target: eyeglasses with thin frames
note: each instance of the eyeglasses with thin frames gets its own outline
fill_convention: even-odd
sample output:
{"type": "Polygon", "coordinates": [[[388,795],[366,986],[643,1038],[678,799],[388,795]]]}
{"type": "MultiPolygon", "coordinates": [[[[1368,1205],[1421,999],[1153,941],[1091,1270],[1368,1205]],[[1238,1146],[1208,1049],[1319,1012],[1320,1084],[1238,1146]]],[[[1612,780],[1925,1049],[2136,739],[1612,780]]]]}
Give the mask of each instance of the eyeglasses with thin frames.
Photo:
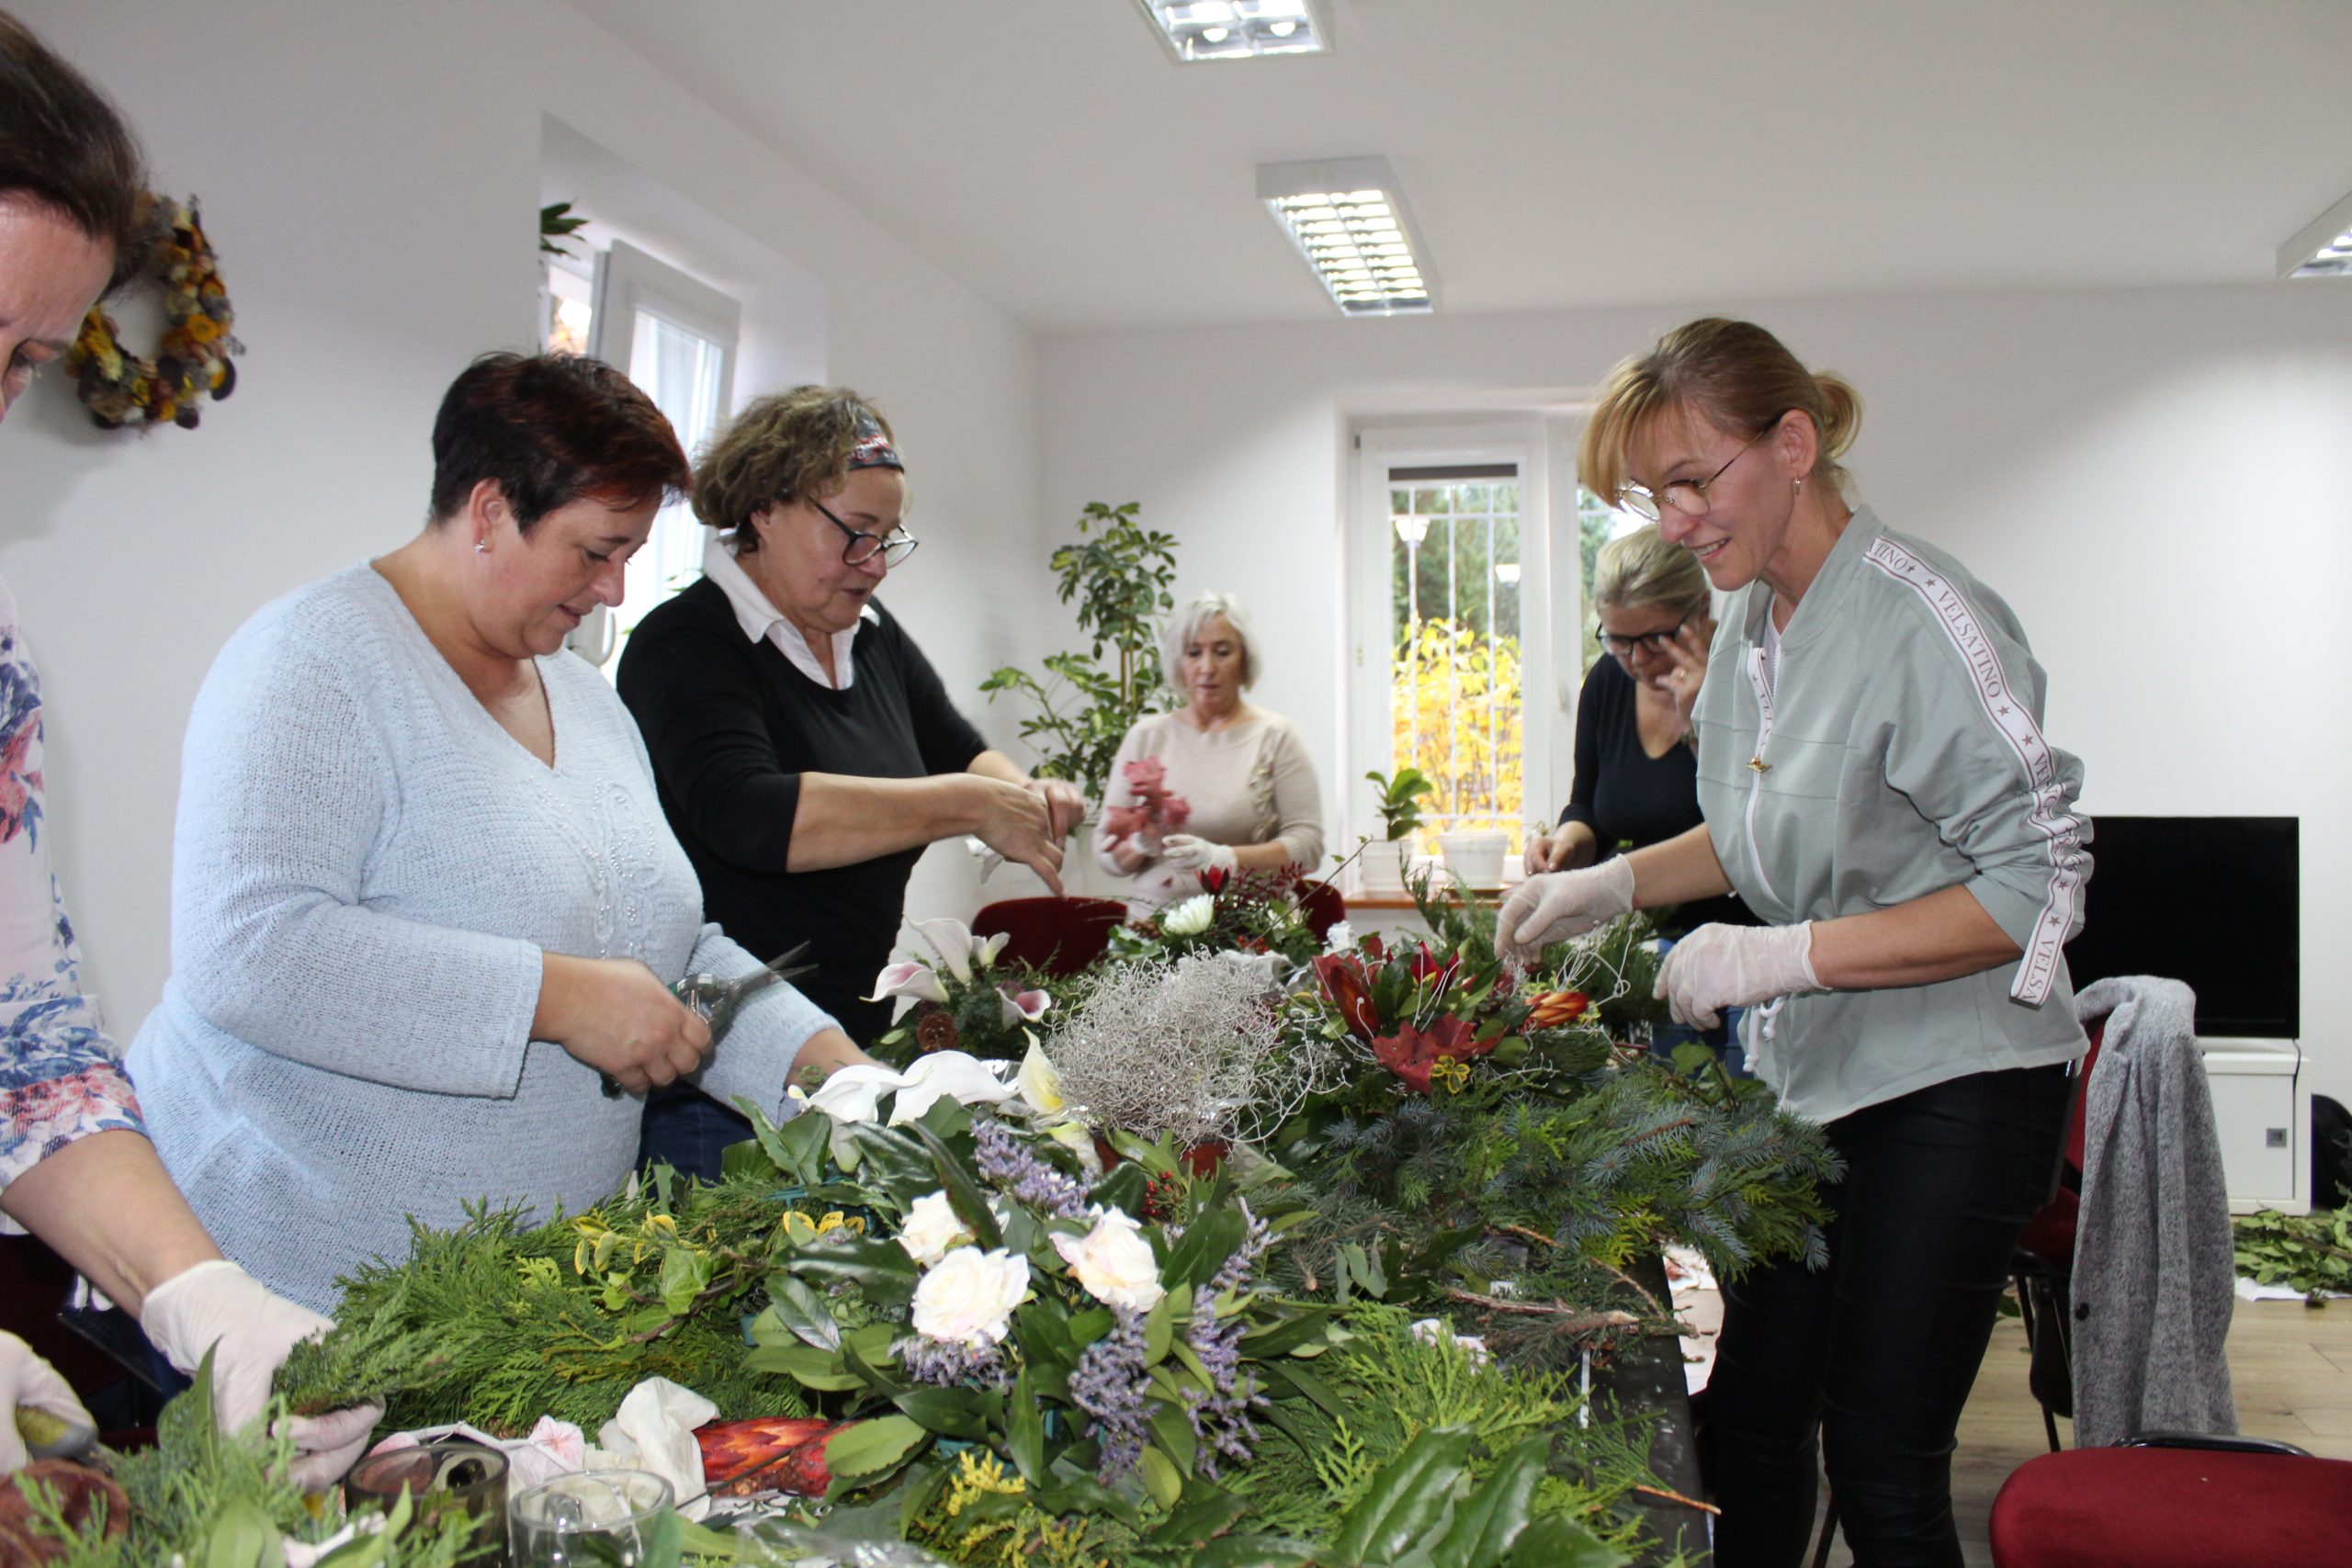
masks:
{"type": "Polygon", "coordinates": [[[895,528],[886,536],[852,528],[821,502],[810,498],[809,504],[847,536],[842,558],[844,564],[859,565],[881,552],[887,567],[896,567],[907,559],[917,548],[920,541],[901,526],[895,528]]]}
{"type": "MultiPolygon", "coordinates": [[[[1780,426],[1778,419],[1750,439],[1723,465],[1704,479],[1683,479],[1672,480],[1659,488],[1666,502],[1686,517],[1696,518],[1706,515],[1712,507],[1708,491],[1747,453],[1780,426]]],[[[1653,523],[1661,519],[1660,497],[1641,484],[1629,484],[1620,492],[1619,505],[1653,523]]]]}

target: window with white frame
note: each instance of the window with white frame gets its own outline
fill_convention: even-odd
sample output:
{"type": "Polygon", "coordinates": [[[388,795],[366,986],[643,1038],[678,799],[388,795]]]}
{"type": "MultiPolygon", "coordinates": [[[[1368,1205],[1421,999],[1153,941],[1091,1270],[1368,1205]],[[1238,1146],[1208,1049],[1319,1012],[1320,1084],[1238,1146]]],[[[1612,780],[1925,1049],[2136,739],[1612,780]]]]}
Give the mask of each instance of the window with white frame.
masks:
{"type": "MultiPolygon", "coordinates": [[[[616,240],[596,254],[592,278],[550,261],[545,336],[549,351],[586,353],[614,365],[642,388],[670,420],[690,458],[702,448],[730,407],[741,311],[735,299],[624,241],[616,240]]],[[[625,601],[613,615],[594,617],[572,633],[571,646],[611,673],[629,632],[649,610],[699,577],[706,533],[683,499],[661,510],[647,543],[628,564],[625,601]]]]}
{"type": "MultiPolygon", "coordinates": [[[[1507,427],[1363,432],[1351,532],[1351,777],[1417,766],[1435,785],[1414,852],[1433,853],[1439,831],[1487,829],[1509,833],[1515,862],[1526,820],[1549,818],[1555,807],[1554,742],[1561,707],[1552,650],[1573,646],[1553,624],[1563,596],[1552,590],[1546,432],[1539,421],[1507,427]]],[[[1351,831],[1377,835],[1368,783],[1351,789],[1351,831]]],[[[1571,614],[1580,597],[1572,582],[1564,594],[1571,614]]]]}

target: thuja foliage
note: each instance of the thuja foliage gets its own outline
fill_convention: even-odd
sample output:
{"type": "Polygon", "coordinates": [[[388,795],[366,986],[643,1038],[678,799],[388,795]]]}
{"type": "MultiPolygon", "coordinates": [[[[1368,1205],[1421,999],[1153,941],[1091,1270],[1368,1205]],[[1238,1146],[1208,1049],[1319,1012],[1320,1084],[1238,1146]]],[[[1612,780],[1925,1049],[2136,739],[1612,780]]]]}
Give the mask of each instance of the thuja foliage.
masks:
{"type": "MultiPolygon", "coordinates": [[[[340,1526],[314,1515],[287,1472],[295,1453],[290,1438],[269,1436],[266,1420],[236,1437],[222,1435],[215,1423],[209,1355],[191,1389],[164,1407],[152,1449],[111,1457],[112,1471],[129,1501],[129,1531],[107,1540],[104,1517],[89,1519],[78,1530],[65,1524],[50,1497],[34,1489],[28,1498],[44,1560],[55,1568],[130,1568],[134,1565],[179,1563],[237,1568],[283,1561],[280,1537],[314,1543],[340,1526]]],[[[406,1496],[398,1500],[380,1532],[363,1534],[322,1560],[322,1568],[450,1568],[466,1553],[469,1521],[455,1513],[431,1523],[412,1520],[406,1496]]]]}
{"type": "Polygon", "coordinates": [[[661,1375],[696,1389],[734,1416],[805,1415],[806,1405],[791,1379],[750,1370],[739,1319],[764,1303],[760,1290],[788,1232],[863,1227],[863,1219],[778,1202],[774,1168],[706,1186],[671,1179],[667,1170],[582,1213],[531,1226],[518,1211],[476,1208],[455,1231],[413,1224],[411,1254],[396,1265],[371,1261],[345,1280],[336,1328],[317,1344],[298,1348],[279,1374],[278,1387],[298,1412],[328,1409],[363,1399],[384,1399],[395,1428],[466,1420],[494,1433],[517,1436],[545,1414],[595,1430],[639,1380],[661,1375]]]}

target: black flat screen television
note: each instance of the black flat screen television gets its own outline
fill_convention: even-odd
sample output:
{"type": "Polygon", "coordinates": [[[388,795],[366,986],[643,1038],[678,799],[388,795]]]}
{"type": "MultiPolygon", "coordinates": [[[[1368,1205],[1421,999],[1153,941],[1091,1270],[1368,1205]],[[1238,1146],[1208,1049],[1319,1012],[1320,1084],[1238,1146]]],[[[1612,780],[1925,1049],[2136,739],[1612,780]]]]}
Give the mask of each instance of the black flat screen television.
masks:
{"type": "Polygon", "coordinates": [[[2207,817],[2120,817],[2094,814],[2093,874],[2087,889],[2085,931],[2066,950],[2070,975],[2077,992],[2098,979],[2124,975],[2153,975],[2180,979],[2197,993],[2197,1032],[2206,1037],[2298,1038],[2300,1027],[2299,818],[2207,817]]]}

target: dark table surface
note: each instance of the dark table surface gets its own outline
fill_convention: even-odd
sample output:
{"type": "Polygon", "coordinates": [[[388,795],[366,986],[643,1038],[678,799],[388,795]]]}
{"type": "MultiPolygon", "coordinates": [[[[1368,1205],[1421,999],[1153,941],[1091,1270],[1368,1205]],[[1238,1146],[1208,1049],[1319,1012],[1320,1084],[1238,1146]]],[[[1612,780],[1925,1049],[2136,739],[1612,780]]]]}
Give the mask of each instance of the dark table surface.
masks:
{"type": "MultiPolygon", "coordinates": [[[[1623,1343],[1592,1376],[1592,1396],[1604,1408],[1612,1405],[1626,1413],[1654,1413],[1648,1458],[1657,1483],[1690,1498],[1703,1498],[1679,1339],[1658,1335],[1623,1343]]],[[[1636,1493],[1628,1506],[1644,1519],[1658,1544],[1643,1561],[1666,1560],[1679,1548],[1694,1564],[1709,1560],[1707,1515],[1665,1499],[1636,1493]]],[[[1629,1271],[1634,1280],[1661,1303],[1671,1301],[1662,1260],[1653,1255],[1639,1261],[1629,1271]]]]}

